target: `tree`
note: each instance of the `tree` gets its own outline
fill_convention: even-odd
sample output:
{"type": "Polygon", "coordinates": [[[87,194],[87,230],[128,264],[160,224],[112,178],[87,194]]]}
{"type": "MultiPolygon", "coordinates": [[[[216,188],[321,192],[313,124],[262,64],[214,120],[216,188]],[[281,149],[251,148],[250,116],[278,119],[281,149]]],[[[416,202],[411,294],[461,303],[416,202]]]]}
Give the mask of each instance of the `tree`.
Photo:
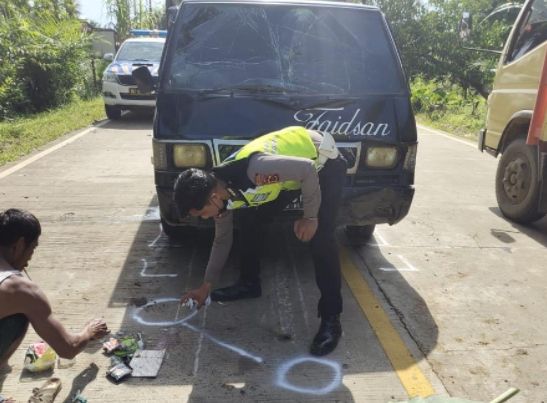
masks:
{"type": "Polygon", "coordinates": [[[391,25],[406,71],[411,78],[420,75],[428,79],[447,80],[460,85],[465,89],[471,88],[486,99],[493,77],[491,71],[497,63],[499,55],[477,51],[477,49],[488,49],[501,50],[516,15],[515,7],[504,7],[506,0],[429,0],[425,2],[417,0],[370,0],[366,3],[379,6],[386,16],[391,25]],[[471,13],[475,23],[468,41],[463,43],[459,35],[458,26],[464,11],[471,13]]]}

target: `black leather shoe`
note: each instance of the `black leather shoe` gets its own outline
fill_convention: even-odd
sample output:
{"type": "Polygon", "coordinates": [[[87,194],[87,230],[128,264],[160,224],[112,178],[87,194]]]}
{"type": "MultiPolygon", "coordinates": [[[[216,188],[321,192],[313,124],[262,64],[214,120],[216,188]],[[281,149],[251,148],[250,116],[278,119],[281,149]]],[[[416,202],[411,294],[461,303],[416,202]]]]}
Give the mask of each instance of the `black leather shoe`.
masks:
{"type": "Polygon", "coordinates": [[[261,287],[260,283],[252,282],[242,282],[240,281],[230,286],[214,290],[211,294],[211,301],[218,301],[222,302],[227,301],[232,301],[242,299],[257,298],[261,296],[261,287]]]}
{"type": "Polygon", "coordinates": [[[322,356],[328,354],[333,351],[336,347],[342,334],[342,330],[340,322],[339,315],[333,315],[322,318],[318,332],[314,338],[310,348],[310,354],[317,356],[322,356]]]}

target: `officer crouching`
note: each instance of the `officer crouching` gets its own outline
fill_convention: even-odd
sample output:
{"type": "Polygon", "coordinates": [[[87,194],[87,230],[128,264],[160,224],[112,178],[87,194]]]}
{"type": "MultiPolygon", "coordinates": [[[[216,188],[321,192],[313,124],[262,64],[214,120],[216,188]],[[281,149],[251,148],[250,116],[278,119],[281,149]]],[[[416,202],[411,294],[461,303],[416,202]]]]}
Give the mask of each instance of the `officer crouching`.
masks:
{"type": "Polygon", "coordinates": [[[342,333],[340,318],[342,307],[340,262],[334,232],[346,171],[346,162],[339,153],[331,135],[327,133],[322,134],[302,127],[290,127],[259,137],[248,143],[210,172],[194,168],[185,170],[179,175],[174,188],[174,199],[181,216],[189,215],[215,219],[215,236],[203,283],[200,287],[184,294],[181,299],[183,303],[192,298],[201,307],[209,296],[214,301],[228,301],[261,297],[261,286],[259,274],[259,253],[264,225],[296,198],[297,192],[301,193],[303,205],[303,216],[294,222],[294,233],[299,240],[310,243],[317,284],[321,294],[318,304],[318,314],[322,321],[310,347],[311,354],[321,356],[335,350],[342,333]],[[233,242],[233,213],[234,209],[240,209],[241,241],[240,277],[236,283],[228,287],[211,290],[226,262],[233,242]]]}

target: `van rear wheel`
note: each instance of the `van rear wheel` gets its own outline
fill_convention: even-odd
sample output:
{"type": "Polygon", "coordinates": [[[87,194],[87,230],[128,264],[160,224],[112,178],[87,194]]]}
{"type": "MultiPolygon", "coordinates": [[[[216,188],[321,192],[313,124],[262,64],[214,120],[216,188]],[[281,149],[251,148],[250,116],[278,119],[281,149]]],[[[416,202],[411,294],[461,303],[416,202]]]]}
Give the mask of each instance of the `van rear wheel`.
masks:
{"type": "Polygon", "coordinates": [[[375,223],[370,225],[357,226],[353,225],[346,225],[345,230],[346,235],[349,240],[352,244],[364,244],[370,240],[375,229],[375,223]]]}
{"type": "Polygon", "coordinates": [[[496,196],[499,208],[504,216],[518,223],[527,224],[542,218],[545,214],[539,212],[539,195],[540,189],[538,177],[538,168],[537,151],[535,147],[527,145],[524,139],[518,139],[509,144],[505,150],[499,162],[496,175],[496,196]]]}
{"type": "Polygon", "coordinates": [[[118,107],[105,104],[105,110],[107,117],[111,120],[119,120],[121,117],[121,109],[118,107]]]}

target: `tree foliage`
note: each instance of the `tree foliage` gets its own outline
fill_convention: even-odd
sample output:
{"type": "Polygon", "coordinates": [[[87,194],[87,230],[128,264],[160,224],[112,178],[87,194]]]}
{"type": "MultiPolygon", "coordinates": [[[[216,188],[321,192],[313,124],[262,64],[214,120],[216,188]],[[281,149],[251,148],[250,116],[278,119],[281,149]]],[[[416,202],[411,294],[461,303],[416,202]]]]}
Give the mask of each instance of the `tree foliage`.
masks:
{"type": "Polygon", "coordinates": [[[120,39],[123,40],[129,36],[131,29],[157,29],[161,26],[164,12],[163,9],[151,7],[151,3],[144,0],[105,0],[109,14],[116,19],[116,30],[120,39]]]}
{"type": "Polygon", "coordinates": [[[80,21],[75,16],[77,12],[74,0],[35,0],[31,2],[23,0],[3,0],[0,4],[0,119],[16,115],[42,111],[67,103],[75,95],[85,95],[87,66],[83,63],[88,59],[88,49],[89,43],[87,35],[83,32],[80,21]]]}
{"type": "Polygon", "coordinates": [[[419,75],[428,79],[443,81],[447,79],[452,83],[460,85],[464,90],[471,89],[486,99],[493,77],[492,70],[497,63],[499,55],[482,51],[477,49],[501,50],[518,11],[515,7],[502,7],[508,0],[429,0],[425,2],[417,0],[371,0],[366,3],[379,6],[391,24],[395,39],[399,47],[405,68],[411,79],[419,75]],[[457,31],[464,11],[471,13],[474,24],[469,38],[464,42],[457,31]]]}

